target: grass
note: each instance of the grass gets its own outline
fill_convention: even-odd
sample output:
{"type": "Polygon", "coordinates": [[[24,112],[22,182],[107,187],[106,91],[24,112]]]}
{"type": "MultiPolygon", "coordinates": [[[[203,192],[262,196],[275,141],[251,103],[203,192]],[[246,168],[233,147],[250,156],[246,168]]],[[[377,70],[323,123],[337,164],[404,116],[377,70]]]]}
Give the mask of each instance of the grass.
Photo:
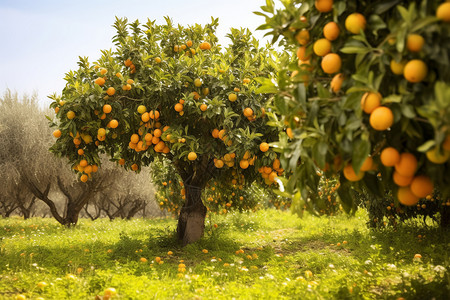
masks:
{"type": "Polygon", "coordinates": [[[232,213],[225,216],[213,216],[207,220],[205,237],[197,243],[180,248],[175,239],[176,220],[170,219],[134,219],[130,221],[116,220],[112,222],[104,219],[95,221],[81,220],[78,226],[68,229],[60,226],[52,219],[32,219],[24,221],[16,218],[0,219],[0,285],[0,299],[13,299],[21,293],[29,299],[95,299],[96,295],[103,296],[105,288],[114,287],[118,293],[113,299],[331,299],[395,299],[402,297],[409,299],[446,299],[450,297],[448,249],[450,245],[449,231],[440,229],[434,224],[425,225],[417,221],[412,221],[395,229],[390,228],[375,232],[365,226],[367,215],[361,210],[353,218],[343,215],[328,218],[308,216],[300,219],[290,213],[271,210],[266,210],[250,214],[232,213]],[[45,282],[46,286],[39,286],[39,282],[45,282]]]}

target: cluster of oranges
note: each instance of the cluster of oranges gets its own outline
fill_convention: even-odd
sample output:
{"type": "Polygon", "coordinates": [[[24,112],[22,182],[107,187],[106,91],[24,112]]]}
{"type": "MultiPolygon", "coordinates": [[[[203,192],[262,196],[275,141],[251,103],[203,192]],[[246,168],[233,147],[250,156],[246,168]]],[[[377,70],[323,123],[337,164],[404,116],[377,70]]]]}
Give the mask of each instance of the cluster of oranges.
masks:
{"type": "Polygon", "coordinates": [[[274,183],[277,177],[282,175],[284,173],[284,169],[280,167],[282,166],[281,165],[280,161],[277,157],[273,162],[271,166],[261,166],[261,167],[257,169],[261,176],[264,180],[265,184],[270,185],[274,183]]]}
{"type": "Polygon", "coordinates": [[[198,48],[196,48],[195,48],[193,43],[192,40],[188,40],[184,43],[180,45],[174,45],[173,50],[174,52],[179,53],[184,53],[185,55],[190,57],[195,55],[198,51],[195,49],[206,50],[210,50],[212,45],[208,42],[203,42],[199,44],[198,48]]]}

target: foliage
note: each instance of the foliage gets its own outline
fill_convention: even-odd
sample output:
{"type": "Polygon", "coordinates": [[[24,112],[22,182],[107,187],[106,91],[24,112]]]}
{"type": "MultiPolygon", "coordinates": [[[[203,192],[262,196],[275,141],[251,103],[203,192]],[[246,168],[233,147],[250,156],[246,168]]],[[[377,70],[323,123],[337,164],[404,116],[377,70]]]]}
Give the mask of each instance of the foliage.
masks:
{"type": "Polygon", "coordinates": [[[77,227],[68,229],[49,219],[33,218],[25,221],[14,218],[0,219],[0,236],[4,237],[0,243],[0,298],[10,299],[21,293],[32,299],[39,297],[47,299],[94,299],[96,295],[103,296],[105,289],[112,287],[118,292],[115,298],[144,299],[194,298],[215,299],[227,298],[262,299],[343,299],[415,298],[416,294],[420,298],[448,299],[449,293],[448,230],[439,229],[435,223],[429,222],[425,225],[415,218],[394,228],[373,231],[364,226],[368,215],[361,209],[351,218],[344,214],[326,218],[307,215],[301,219],[286,212],[271,210],[261,210],[254,213],[231,212],[225,216],[213,215],[207,223],[206,236],[197,243],[182,248],[177,244],[173,233],[176,223],[174,219],[134,219],[130,221],[101,219],[94,221],[83,219],[77,227]]]}
{"type": "Polygon", "coordinates": [[[347,213],[357,208],[355,194],[364,195],[372,208],[386,216],[397,210],[404,211],[406,207],[425,204],[436,212],[443,212],[450,195],[450,122],[450,90],[449,53],[450,25],[436,16],[436,10],[440,4],[436,1],[281,1],[281,8],[276,10],[272,0],[267,0],[259,14],[267,21],[258,28],[266,31],[287,51],[279,58],[276,76],[273,80],[265,80],[262,89],[279,90],[271,103],[276,111],[282,115],[282,119],[273,118],[272,125],[286,130],[275,145],[282,153],[282,166],[293,173],[284,187],[297,199],[293,206],[299,208],[310,201],[316,204],[321,201],[316,191],[322,174],[328,179],[340,173],[338,193],[347,213]],[[388,147],[394,147],[399,154],[410,153],[408,163],[401,163],[397,157],[391,165],[381,162],[380,153],[388,147]],[[419,183],[425,194],[412,192],[411,183],[418,176],[426,177],[427,187],[419,183]],[[337,32],[336,37],[331,37],[324,27],[333,21],[337,32]],[[438,205],[429,204],[424,197],[432,193],[434,187],[438,192],[433,197],[438,205]],[[396,171],[408,180],[400,184],[394,180],[396,171]],[[389,212],[385,209],[392,203],[395,208],[389,212]],[[331,3],[330,9],[324,8],[323,3],[331,3]],[[404,172],[405,166],[411,167],[412,172],[404,172]],[[363,27],[353,19],[356,15],[363,27]],[[389,202],[384,203],[387,193],[389,202]],[[365,162],[370,167],[363,169],[365,162]]]}

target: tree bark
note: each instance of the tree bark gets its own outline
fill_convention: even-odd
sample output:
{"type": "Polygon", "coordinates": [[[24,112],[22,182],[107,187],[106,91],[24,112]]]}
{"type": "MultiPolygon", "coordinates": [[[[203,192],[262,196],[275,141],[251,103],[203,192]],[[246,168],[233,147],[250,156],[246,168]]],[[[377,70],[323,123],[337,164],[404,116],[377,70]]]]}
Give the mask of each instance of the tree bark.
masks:
{"type": "Polygon", "coordinates": [[[175,166],[179,174],[183,180],[185,191],[186,200],[179,214],[177,229],[177,237],[183,246],[197,241],[203,236],[207,209],[202,200],[202,193],[207,183],[213,176],[215,169],[213,161],[208,155],[203,155],[198,158],[197,164],[188,164],[181,161],[175,161],[175,166]]]}

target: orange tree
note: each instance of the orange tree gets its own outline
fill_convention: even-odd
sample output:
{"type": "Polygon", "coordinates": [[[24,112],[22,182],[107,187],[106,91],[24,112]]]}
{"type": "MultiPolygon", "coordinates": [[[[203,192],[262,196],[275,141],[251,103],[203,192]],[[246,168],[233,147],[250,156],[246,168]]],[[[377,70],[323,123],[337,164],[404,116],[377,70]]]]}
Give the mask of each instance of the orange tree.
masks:
{"type": "Polygon", "coordinates": [[[59,128],[55,130],[56,143],[50,148],[54,153],[68,158],[81,181],[89,181],[93,175],[92,168],[100,164],[99,154],[105,153],[124,168],[139,172],[142,166],[149,165],[157,157],[164,157],[182,179],[184,197],[177,227],[178,238],[185,244],[198,240],[203,233],[206,208],[202,201],[202,192],[213,177],[217,182],[230,182],[234,176],[239,176],[239,186],[248,187],[255,179],[264,182],[263,176],[256,170],[266,167],[270,169],[265,182],[270,185],[282,171],[278,163],[276,170],[272,165],[277,156],[267,145],[278,137],[278,129],[266,125],[265,105],[268,99],[268,95],[255,92],[259,85],[253,78],[268,75],[272,69],[269,59],[271,50],[260,46],[247,30],[232,29],[228,36],[231,40],[230,46],[222,49],[214,32],[218,24],[216,19],[204,26],[198,25],[187,27],[173,25],[170,19],[166,18],[166,25],[158,25],[152,20],[141,26],[138,21],[130,23],[125,19],[116,19],[114,26],[117,32],[113,39],[115,50],[104,50],[100,59],[91,65],[86,58],[80,58],[79,69],[66,74],[66,85],[60,97],[54,96],[51,106],[57,113],[57,119],[49,124],[59,128]]]}
{"type": "MultiPolygon", "coordinates": [[[[259,14],[267,19],[259,29],[270,30],[274,42],[280,39],[280,45],[287,50],[280,60],[276,79],[265,81],[262,90],[279,90],[273,101],[273,106],[283,116],[277,124],[287,131],[280,135],[279,147],[283,153],[281,161],[293,174],[286,186],[290,193],[298,193],[296,207],[318,202],[317,187],[321,176],[341,175],[338,192],[346,210],[356,209],[358,195],[364,195],[371,212],[382,211],[381,216],[391,215],[394,211],[400,214],[411,207],[422,209],[432,206],[435,212],[441,211],[442,222],[448,224],[450,219],[448,212],[450,192],[450,74],[449,70],[450,30],[450,3],[435,1],[337,1],[330,0],[282,1],[282,8],[276,11],[272,0],[267,0],[259,14]]],[[[381,221],[372,214],[372,222],[381,221]]]]}

